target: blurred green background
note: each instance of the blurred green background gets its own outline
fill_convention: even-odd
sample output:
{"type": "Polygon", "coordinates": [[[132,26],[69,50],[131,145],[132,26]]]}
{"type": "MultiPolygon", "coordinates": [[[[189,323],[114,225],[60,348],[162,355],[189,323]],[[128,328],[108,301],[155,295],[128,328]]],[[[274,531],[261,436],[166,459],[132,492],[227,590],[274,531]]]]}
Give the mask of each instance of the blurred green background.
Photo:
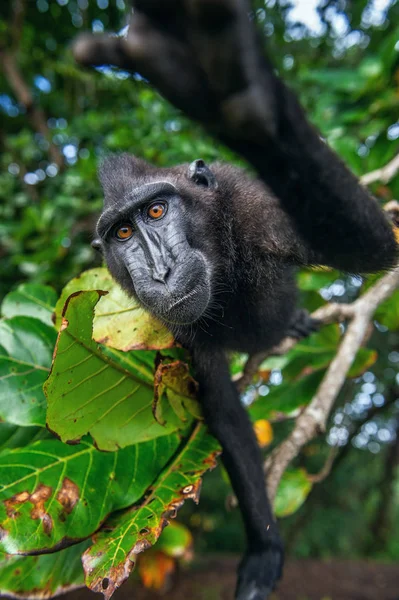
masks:
{"type": "MultiPolygon", "coordinates": [[[[102,202],[96,171],[99,158],[106,152],[129,151],[159,165],[170,165],[199,158],[238,160],[170,106],[139,77],[105,67],[91,72],[75,66],[69,44],[80,31],[119,31],[126,25],[127,9],[123,0],[16,0],[0,3],[0,143],[1,151],[0,198],[0,299],[21,282],[48,283],[59,291],[70,278],[102,261],[90,247],[94,223],[102,202]]],[[[256,1],[256,18],[279,73],[298,91],[312,121],[358,176],[385,165],[399,152],[399,3],[387,0],[328,0],[313,2],[256,1]]],[[[360,376],[347,382],[330,421],[327,439],[314,441],[296,461],[313,474],[320,470],[333,447],[337,455],[329,477],[314,487],[301,510],[281,522],[288,553],[296,557],[370,557],[399,560],[399,435],[399,299],[398,292],[379,314],[369,344],[378,351],[378,360],[360,376]]],[[[229,487],[219,468],[205,477],[200,507],[185,506],[179,516],[194,532],[197,551],[237,551],[244,545],[237,513],[224,510],[229,487]]],[[[303,305],[312,310],[324,300],[348,301],[356,297],[362,280],[333,273],[303,273],[300,277],[303,305]]],[[[268,378],[249,390],[245,399],[266,395],[284,382],[280,368],[274,368],[268,378]]],[[[387,183],[377,182],[372,189],[382,203],[399,196],[399,176],[387,183]]],[[[288,431],[286,422],[274,426],[274,444],[288,431]]]]}

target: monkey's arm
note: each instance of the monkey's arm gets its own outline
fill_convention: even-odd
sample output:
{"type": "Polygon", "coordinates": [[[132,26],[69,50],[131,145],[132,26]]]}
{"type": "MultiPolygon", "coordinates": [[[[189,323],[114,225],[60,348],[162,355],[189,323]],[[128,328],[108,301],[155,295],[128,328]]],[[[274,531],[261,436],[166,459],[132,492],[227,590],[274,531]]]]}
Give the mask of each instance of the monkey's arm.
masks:
{"type": "Polygon", "coordinates": [[[264,600],[273,588],[276,581],[280,577],[283,558],[282,545],[265,490],[261,454],[247,412],[241,404],[235,386],[231,381],[227,362],[223,353],[209,348],[201,351],[193,349],[193,356],[197,379],[200,385],[200,398],[206,422],[212,432],[222,445],[223,450],[222,459],[229,476],[240,507],[246,530],[248,541],[247,552],[239,568],[237,592],[237,600],[264,600]]]}
{"type": "Polygon", "coordinates": [[[392,266],[397,258],[397,246],[385,217],[377,204],[308,122],[295,96],[275,74],[269,61],[262,55],[253,26],[248,19],[249,0],[133,0],[134,12],[126,38],[102,36],[96,37],[88,36],[78,39],[74,49],[77,59],[86,64],[112,64],[140,73],[154,84],[164,96],[190,116],[200,121],[215,135],[249,161],[280,200],[284,208],[294,221],[296,230],[306,246],[308,262],[328,264],[345,270],[357,272],[372,271],[392,266]]]}

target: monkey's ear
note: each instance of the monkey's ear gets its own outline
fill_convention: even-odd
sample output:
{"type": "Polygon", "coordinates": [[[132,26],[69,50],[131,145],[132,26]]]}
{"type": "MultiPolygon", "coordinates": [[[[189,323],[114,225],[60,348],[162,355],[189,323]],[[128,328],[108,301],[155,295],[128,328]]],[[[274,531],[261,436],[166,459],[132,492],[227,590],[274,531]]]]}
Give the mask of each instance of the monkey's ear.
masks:
{"type": "Polygon", "coordinates": [[[219,187],[215,176],[213,173],[202,159],[198,159],[194,161],[189,165],[187,176],[190,180],[199,185],[215,190],[219,187]]]}

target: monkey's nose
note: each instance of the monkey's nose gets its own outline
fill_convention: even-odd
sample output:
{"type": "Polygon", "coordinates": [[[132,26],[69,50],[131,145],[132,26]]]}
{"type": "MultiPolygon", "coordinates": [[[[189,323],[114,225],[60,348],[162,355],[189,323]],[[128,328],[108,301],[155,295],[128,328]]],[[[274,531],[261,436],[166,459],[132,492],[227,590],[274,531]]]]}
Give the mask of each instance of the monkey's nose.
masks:
{"type": "Polygon", "coordinates": [[[152,273],[152,277],[154,281],[157,281],[161,283],[166,283],[166,280],[170,272],[170,268],[166,266],[158,266],[153,269],[152,273]]]}

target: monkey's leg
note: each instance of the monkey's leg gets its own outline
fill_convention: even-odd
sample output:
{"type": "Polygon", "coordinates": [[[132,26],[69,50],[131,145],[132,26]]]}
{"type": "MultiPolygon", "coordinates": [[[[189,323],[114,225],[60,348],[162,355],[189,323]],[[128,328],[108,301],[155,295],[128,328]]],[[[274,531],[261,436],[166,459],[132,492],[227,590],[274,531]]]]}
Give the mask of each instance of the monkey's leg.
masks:
{"type": "Polygon", "coordinates": [[[287,331],[286,336],[295,338],[300,339],[305,338],[315,332],[319,330],[320,325],[320,321],[311,317],[309,313],[306,309],[297,309],[294,313],[293,317],[290,323],[287,331]]]}
{"type": "Polygon", "coordinates": [[[266,493],[261,454],[247,413],[241,403],[234,385],[231,381],[227,362],[222,352],[218,353],[202,350],[201,354],[194,352],[194,362],[200,387],[200,398],[205,418],[210,430],[220,442],[223,449],[222,460],[227,471],[240,506],[248,541],[248,549],[239,566],[236,594],[237,600],[265,600],[273,589],[281,574],[283,559],[283,547],[266,493]]]}

